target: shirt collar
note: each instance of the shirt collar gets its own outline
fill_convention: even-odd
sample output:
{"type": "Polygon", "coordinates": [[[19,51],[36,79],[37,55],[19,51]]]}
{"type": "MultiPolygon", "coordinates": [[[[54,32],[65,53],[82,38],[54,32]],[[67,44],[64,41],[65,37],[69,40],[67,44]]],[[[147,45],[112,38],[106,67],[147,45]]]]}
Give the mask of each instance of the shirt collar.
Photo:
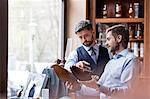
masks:
{"type": "Polygon", "coordinates": [[[116,54],[112,57],[115,59],[117,59],[121,57],[126,57],[127,53],[128,53],[128,49],[125,49],[123,50],[117,54],[116,54]]]}
{"type": "Polygon", "coordinates": [[[93,47],[95,51],[98,51],[99,47],[96,43],[94,46],[90,46],[88,47],[84,45],[82,45],[86,51],[89,51],[90,48],[93,47]]]}

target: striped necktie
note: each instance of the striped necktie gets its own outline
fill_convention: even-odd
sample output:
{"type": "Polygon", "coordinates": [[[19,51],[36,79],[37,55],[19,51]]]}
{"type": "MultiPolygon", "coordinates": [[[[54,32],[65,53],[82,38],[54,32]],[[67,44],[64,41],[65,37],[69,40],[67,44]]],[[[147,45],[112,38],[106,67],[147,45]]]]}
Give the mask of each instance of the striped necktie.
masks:
{"type": "Polygon", "coordinates": [[[96,53],[93,47],[92,47],[88,50],[91,52],[91,56],[95,63],[97,63],[96,53]]]}

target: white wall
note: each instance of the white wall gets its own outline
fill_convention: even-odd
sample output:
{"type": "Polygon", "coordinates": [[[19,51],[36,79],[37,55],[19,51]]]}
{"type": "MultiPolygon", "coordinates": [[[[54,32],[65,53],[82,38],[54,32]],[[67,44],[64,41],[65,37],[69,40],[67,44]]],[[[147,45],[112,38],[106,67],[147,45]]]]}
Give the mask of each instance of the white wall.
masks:
{"type": "Polygon", "coordinates": [[[86,18],[86,0],[67,0],[67,36],[71,38],[73,38],[73,48],[77,47],[80,43],[79,42],[79,41],[74,32],[75,25],[81,20],[87,19],[86,18]]]}

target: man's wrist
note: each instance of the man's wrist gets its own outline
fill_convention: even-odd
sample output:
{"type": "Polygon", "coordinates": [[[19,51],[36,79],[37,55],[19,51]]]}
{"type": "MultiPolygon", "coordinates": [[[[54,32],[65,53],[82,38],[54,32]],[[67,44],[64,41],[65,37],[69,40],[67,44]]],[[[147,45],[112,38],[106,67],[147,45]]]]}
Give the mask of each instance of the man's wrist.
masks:
{"type": "Polygon", "coordinates": [[[102,92],[109,96],[113,93],[114,93],[115,89],[110,87],[100,86],[99,90],[101,91],[99,92],[102,92]]]}
{"type": "Polygon", "coordinates": [[[100,93],[100,84],[97,84],[96,91],[99,91],[100,93]]]}

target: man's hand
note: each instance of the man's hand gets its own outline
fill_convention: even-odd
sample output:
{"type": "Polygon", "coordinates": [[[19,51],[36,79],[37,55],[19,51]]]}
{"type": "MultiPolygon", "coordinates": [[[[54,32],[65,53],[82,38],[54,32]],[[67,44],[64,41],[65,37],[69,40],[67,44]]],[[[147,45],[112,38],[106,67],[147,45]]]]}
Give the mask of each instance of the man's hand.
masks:
{"type": "Polygon", "coordinates": [[[79,83],[74,83],[74,84],[67,81],[66,83],[65,81],[65,86],[72,91],[77,91],[81,89],[81,84],[79,83]]]}
{"type": "Polygon", "coordinates": [[[90,63],[89,63],[85,61],[78,61],[80,62],[76,63],[75,67],[76,65],[77,67],[86,71],[91,71],[90,63]]]}
{"type": "Polygon", "coordinates": [[[99,76],[97,75],[92,75],[91,78],[96,80],[97,82],[99,80],[99,76]]]}
{"type": "Polygon", "coordinates": [[[88,87],[90,87],[96,89],[98,92],[99,90],[99,85],[97,83],[98,78],[99,80],[99,76],[95,75],[92,75],[92,79],[87,81],[79,81],[79,83],[86,85],[88,87]]]}

